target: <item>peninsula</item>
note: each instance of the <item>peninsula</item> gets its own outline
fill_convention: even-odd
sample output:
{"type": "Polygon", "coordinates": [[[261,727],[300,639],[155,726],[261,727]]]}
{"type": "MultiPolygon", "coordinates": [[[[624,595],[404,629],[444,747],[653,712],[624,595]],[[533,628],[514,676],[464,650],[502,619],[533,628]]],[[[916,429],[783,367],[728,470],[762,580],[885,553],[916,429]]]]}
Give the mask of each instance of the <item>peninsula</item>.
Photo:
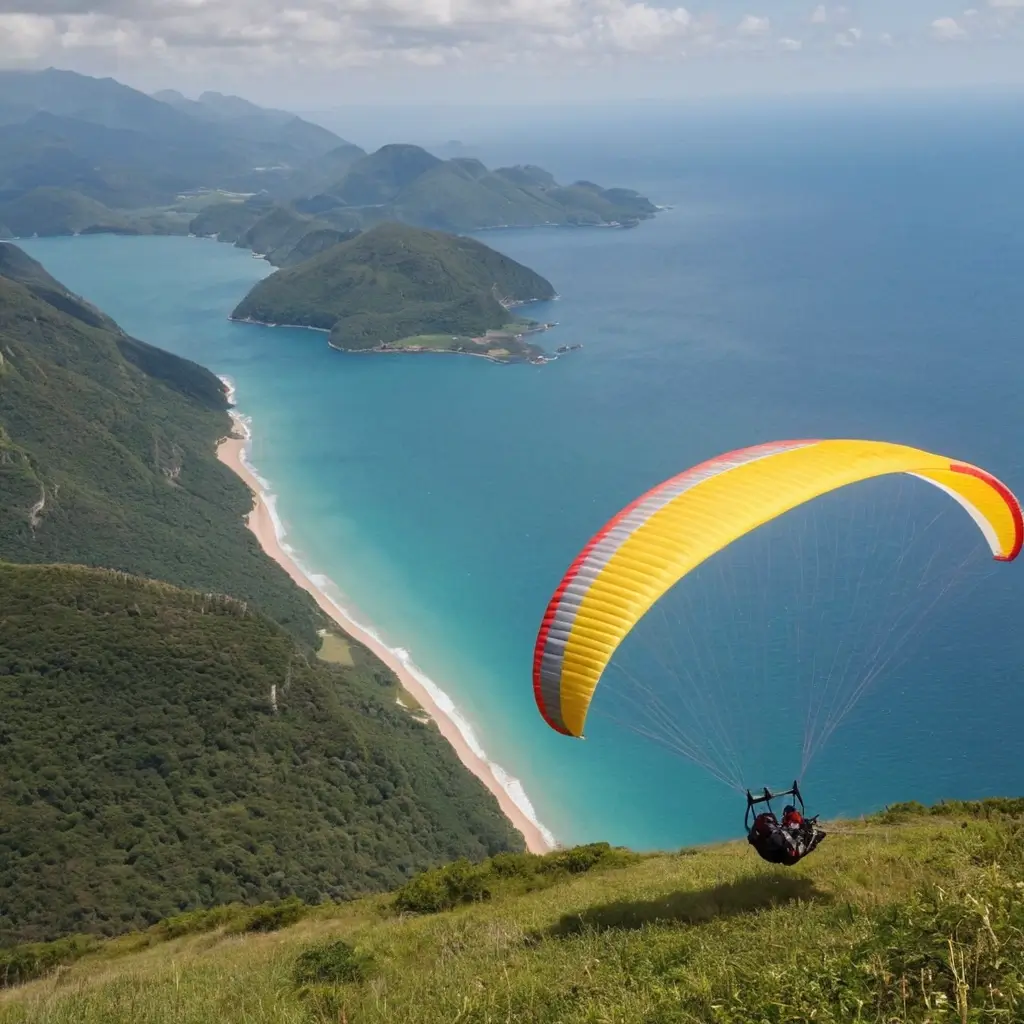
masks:
{"type": "Polygon", "coordinates": [[[551,358],[528,339],[553,325],[518,318],[509,311],[514,305],[555,298],[553,285],[535,272],[476,240],[396,223],[383,223],[290,268],[281,269],[257,284],[235,310],[231,318],[272,325],[302,326],[330,331],[329,345],[346,352],[448,352],[482,356],[497,362],[544,362],[551,358]]]}

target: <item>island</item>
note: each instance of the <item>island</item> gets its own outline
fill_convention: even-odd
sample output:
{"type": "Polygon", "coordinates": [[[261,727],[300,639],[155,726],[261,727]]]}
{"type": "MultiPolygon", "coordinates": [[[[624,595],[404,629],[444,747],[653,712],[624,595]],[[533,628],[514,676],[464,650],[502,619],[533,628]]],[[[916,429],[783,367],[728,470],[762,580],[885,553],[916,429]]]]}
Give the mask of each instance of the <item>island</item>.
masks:
{"type": "Polygon", "coordinates": [[[232,319],[271,325],[301,326],[328,331],[330,347],[347,352],[440,352],[472,355],[503,363],[521,362],[544,363],[554,359],[530,339],[556,324],[541,323],[516,316],[511,309],[527,303],[556,298],[552,284],[532,270],[474,239],[391,222],[380,224],[293,267],[280,269],[256,285],[234,311],[232,319]]]}

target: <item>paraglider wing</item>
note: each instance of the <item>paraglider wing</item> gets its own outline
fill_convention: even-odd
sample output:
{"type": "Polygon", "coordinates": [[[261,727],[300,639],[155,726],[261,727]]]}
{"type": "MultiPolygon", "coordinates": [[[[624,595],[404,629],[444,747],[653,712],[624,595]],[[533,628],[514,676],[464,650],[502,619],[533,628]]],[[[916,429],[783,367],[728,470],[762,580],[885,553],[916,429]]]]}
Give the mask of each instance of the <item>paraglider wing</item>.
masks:
{"type": "Polygon", "coordinates": [[[1004,484],[980,468],[917,449],[891,443],[857,440],[799,440],[766,444],[731,452],[697,466],[662,483],[625,508],[591,539],[570,567],[547,607],[535,646],[533,675],[535,696],[541,714],[553,729],[567,735],[581,737],[589,706],[599,680],[620,643],[651,606],[691,570],[741,536],[805,502],[846,485],[889,474],[906,473],[932,483],[958,501],[973,517],[997,560],[1013,561],[1024,543],[1024,526],[1019,502],[1004,484]]]}

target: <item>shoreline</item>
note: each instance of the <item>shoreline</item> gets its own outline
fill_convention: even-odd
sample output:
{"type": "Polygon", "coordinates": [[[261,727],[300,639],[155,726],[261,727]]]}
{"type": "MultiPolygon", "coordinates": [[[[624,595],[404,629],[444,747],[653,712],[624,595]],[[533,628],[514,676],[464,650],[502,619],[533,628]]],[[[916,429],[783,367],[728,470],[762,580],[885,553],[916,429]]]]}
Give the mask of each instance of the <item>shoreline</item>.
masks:
{"type": "Polygon", "coordinates": [[[535,358],[511,359],[504,359],[488,355],[486,352],[476,352],[448,349],[440,349],[413,347],[407,348],[393,347],[389,348],[353,349],[345,349],[328,342],[328,346],[333,350],[348,355],[385,355],[389,354],[404,355],[459,355],[484,359],[492,363],[500,365],[542,365],[556,360],[559,356],[544,354],[535,358]]]}
{"type": "MultiPolygon", "coordinates": [[[[321,609],[347,634],[370,650],[396,675],[402,688],[416,700],[454,750],[462,764],[480,780],[495,797],[503,814],[522,835],[530,853],[545,853],[557,847],[556,839],[537,819],[520,783],[489,760],[467,723],[462,722],[451,699],[427,677],[415,667],[405,650],[389,648],[371,628],[358,622],[328,595],[300,565],[283,542],[283,532],[273,507],[273,499],[245,456],[251,433],[243,417],[233,408],[229,410],[236,432],[219,442],[217,457],[246,483],[253,495],[254,507],[245,521],[265,552],[285,570],[295,583],[311,594],[321,609]]],[[[227,378],[221,378],[227,390],[228,403],[234,407],[234,386],[227,378]]]]}
{"type": "MultiPolygon", "coordinates": [[[[380,354],[441,354],[474,356],[501,365],[513,365],[518,364],[541,365],[557,360],[559,354],[540,352],[529,358],[503,358],[491,356],[485,352],[475,352],[463,350],[421,347],[417,346],[403,347],[393,343],[388,343],[388,347],[375,346],[371,348],[348,349],[334,344],[328,339],[328,348],[349,355],[380,354]]],[[[232,315],[228,317],[229,322],[242,323],[271,328],[293,328],[313,331],[330,335],[332,330],[307,325],[280,323],[262,321],[252,317],[236,317],[232,315]]],[[[555,322],[523,330],[523,335],[544,333],[559,324],[555,322]]],[[[515,305],[523,305],[534,302],[554,300],[525,300],[515,305]]]]}

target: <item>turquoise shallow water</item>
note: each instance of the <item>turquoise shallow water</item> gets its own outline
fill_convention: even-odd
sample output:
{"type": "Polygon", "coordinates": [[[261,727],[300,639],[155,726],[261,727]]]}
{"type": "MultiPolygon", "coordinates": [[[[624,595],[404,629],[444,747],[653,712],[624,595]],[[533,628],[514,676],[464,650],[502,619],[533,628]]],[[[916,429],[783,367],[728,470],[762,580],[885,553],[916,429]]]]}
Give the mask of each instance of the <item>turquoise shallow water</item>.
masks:
{"type": "MultiPolygon", "coordinates": [[[[134,335],[199,361],[236,381],[240,409],[253,418],[253,462],[279,496],[278,509],[304,564],[333,579],[353,606],[451,695],[493,759],[521,780],[542,821],[564,842],[604,838],[641,847],[672,846],[731,835],[742,816],[742,802],[700,769],[598,716],[583,744],[556,736],[536,714],[529,677],[533,638],[548,596],[579,547],[621,506],[660,480],[720,451],[786,436],[867,436],[902,441],[982,464],[1024,493],[1020,268],[1024,254],[1024,120],[1013,106],[981,100],[934,110],[793,109],[766,120],[764,111],[568,128],[557,137],[503,141],[480,150],[487,161],[532,160],[563,174],[637,186],[674,209],[632,231],[493,232],[483,239],[551,278],[561,297],[534,314],[561,322],[549,344],[582,341],[585,350],[544,367],[504,367],[457,357],[353,357],[331,352],[318,332],[231,324],[225,316],[268,266],[231,247],[204,240],[101,237],[31,240],[24,246],[58,278],[102,307],[134,335]]],[[[1021,750],[1024,566],[991,574],[947,615],[926,624],[911,659],[868,691],[812,765],[805,786],[823,813],[857,812],[900,799],[1024,792],[1021,750]]],[[[742,700],[747,674],[762,681],[759,735],[739,737],[773,775],[749,783],[781,782],[798,770],[800,750],[765,738],[786,733],[793,649],[749,650],[730,648],[734,694],[742,700]]],[[[974,540],[968,520],[944,516],[937,550],[952,563],[974,540]]],[[[776,571],[764,591],[742,593],[747,608],[784,606],[789,575],[776,571]]],[[[725,605],[710,603],[696,620],[709,652],[725,605]]],[[[832,603],[819,643],[845,622],[841,603],[832,603]]],[[[922,523],[933,514],[930,495],[919,506],[922,523]]],[[[857,564],[874,572],[876,549],[857,564]]]]}

